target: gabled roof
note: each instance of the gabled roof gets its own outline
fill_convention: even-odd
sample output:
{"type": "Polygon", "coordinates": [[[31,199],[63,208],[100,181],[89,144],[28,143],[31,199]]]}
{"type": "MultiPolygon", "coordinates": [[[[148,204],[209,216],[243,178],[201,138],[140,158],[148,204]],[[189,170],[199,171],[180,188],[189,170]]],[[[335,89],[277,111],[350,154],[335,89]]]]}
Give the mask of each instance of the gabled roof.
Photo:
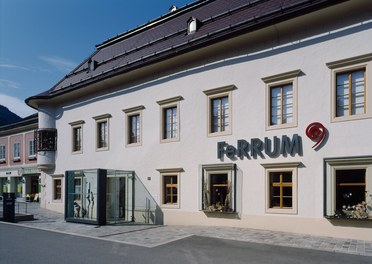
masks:
{"type": "Polygon", "coordinates": [[[226,39],[270,25],[335,4],[346,0],[258,0],[254,1],[242,0],[200,0],[163,16],[144,25],[112,38],[96,46],[96,51],[59,82],[49,90],[41,94],[31,97],[26,100],[27,105],[34,99],[45,99],[57,96],[123,73],[185,53],[226,39]],[[187,23],[192,16],[198,20],[198,30],[192,34],[187,34],[187,23]]]}

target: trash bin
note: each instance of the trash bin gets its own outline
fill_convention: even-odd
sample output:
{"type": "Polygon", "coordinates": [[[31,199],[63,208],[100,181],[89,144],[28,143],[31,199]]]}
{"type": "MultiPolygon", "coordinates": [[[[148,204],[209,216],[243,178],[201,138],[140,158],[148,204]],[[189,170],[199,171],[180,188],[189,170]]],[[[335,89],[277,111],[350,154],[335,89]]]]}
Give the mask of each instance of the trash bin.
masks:
{"type": "Polygon", "coordinates": [[[3,221],[6,222],[10,222],[14,223],[15,221],[15,193],[3,193],[3,221]]]}

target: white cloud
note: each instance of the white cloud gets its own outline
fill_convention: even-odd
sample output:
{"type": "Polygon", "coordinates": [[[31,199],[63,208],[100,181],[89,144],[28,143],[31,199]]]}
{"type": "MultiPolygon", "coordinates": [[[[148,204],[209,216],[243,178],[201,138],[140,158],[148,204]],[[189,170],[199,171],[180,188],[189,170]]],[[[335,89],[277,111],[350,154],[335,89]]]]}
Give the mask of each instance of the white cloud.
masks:
{"type": "Polygon", "coordinates": [[[10,96],[3,94],[0,93],[0,105],[2,105],[6,107],[11,111],[19,116],[23,118],[35,113],[36,113],[36,110],[26,105],[26,103],[22,100],[18,98],[10,96]]]}
{"type": "Polygon", "coordinates": [[[58,56],[44,57],[45,56],[39,58],[53,67],[61,71],[65,72],[69,72],[74,69],[77,65],[76,63],[63,58],[57,57],[58,56]]]}
{"type": "Polygon", "coordinates": [[[13,64],[10,64],[0,63],[0,68],[16,69],[25,70],[29,71],[30,69],[25,67],[13,64]]]}
{"type": "Polygon", "coordinates": [[[0,88],[11,89],[19,89],[19,84],[16,82],[10,80],[4,79],[0,79],[0,88]]]}

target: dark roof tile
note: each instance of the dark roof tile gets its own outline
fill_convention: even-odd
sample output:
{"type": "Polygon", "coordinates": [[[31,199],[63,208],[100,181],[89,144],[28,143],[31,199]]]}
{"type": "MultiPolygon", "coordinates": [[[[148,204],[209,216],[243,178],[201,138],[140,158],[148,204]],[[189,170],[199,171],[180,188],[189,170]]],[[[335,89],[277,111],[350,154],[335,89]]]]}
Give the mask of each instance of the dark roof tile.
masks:
{"type": "Polygon", "coordinates": [[[193,47],[197,48],[201,45],[208,45],[222,38],[226,38],[234,34],[239,34],[265,23],[276,23],[286,14],[286,19],[292,16],[296,16],[325,6],[344,1],[342,0],[258,0],[254,1],[240,0],[201,0],[196,2],[133,30],[108,40],[97,46],[97,50],[80,65],[52,88],[47,93],[51,96],[82,87],[89,83],[116,75],[133,69],[142,65],[189,51],[193,47]],[[190,17],[196,17],[201,23],[200,29],[192,34],[187,36],[187,22],[190,17]],[[88,63],[90,59],[98,62],[93,72],[88,70],[88,63]]]}

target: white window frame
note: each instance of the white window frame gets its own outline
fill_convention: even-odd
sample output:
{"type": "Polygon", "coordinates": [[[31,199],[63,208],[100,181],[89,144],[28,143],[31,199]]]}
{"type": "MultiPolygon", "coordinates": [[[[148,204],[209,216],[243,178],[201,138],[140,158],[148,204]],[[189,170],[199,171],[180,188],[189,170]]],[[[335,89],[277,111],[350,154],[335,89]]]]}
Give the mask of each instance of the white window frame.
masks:
{"type": "Polygon", "coordinates": [[[126,122],[125,136],[126,140],[126,147],[130,147],[141,146],[142,144],[142,111],[146,108],[142,105],[134,107],[125,109],[122,111],[125,113],[126,117],[125,116],[126,122]],[[139,117],[139,141],[137,142],[131,143],[130,139],[131,129],[131,118],[136,115],[140,116],[139,117]]]}
{"type": "Polygon", "coordinates": [[[111,115],[109,114],[103,114],[105,115],[101,115],[93,117],[93,118],[96,122],[95,126],[96,134],[95,139],[96,151],[107,151],[109,150],[110,142],[110,128],[109,120],[111,117],[111,115]],[[100,130],[99,132],[100,127],[99,127],[101,123],[105,123],[106,122],[107,124],[107,130],[106,132],[107,136],[106,140],[107,142],[107,146],[103,147],[101,147],[99,146],[99,142],[100,130]]]}
{"type": "Polygon", "coordinates": [[[35,141],[34,139],[30,139],[29,141],[28,139],[28,159],[31,160],[36,159],[35,145],[35,141]]]}
{"type": "Polygon", "coordinates": [[[265,169],[265,212],[268,214],[298,214],[298,192],[297,188],[298,184],[298,168],[301,163],[299,162],[290,162],[286,163],[271,163],[261,164],[265,169]],[[270,205],[271,194],[270,190],[271,186],[270,175],[271,172],[292,172],[292,208],[271,208],[270,205]]]}
{"type": "Polygon", "coordinates": [[[325,205],[326,207],[325,212],[325,216],[332,216],[335,214],[336,206],[336,171],[340,170],[366,169],[366,184],[365,188],[368,194],[372,194],[372,156],[367,157],[331,158],[325,158],[325,178],[326,188],[325,199],[326,197],[325,205]]]}
{"type": "Polygon", "coordinates": [[[180,189],[181,183],[180,181],[181,177],[181,172],[184,172],[183,168],[171,168],[167,169],[157,169],[157,170],[160,174],[160,196],[161,194],[160,201],[160,205],[162,208],[171,209],[179,209],[180,207],[181,187],[180,189]],[[168,176],[176,176],[177,178],[177,203],[169,204],[165,203],[164,195],[165,193],[164,182],[164,178],[168,176]]]}
{"type": "Polygon", "coordinates": [[[86,122],[82,120],[78,120],[80,121],[77,121],[69,123],[69,124],[71,127],[71,153],[74,154],[82,154],[83,152],[83,124],[86,122]],[[75,130],[80,128],[81,131],[80,136],[80,150],[75,150],[75,130]]]}
{"type": "Polygon", "coordinates": [[[265,118],[265,124],[266,130],[284,129],[285,128],[297,127],[298,123],[298,77],[301,72],[302,71],[298,69],[291,71],[262,78],[262,80],[265,84],[265,107],[266,111],[265,118]],[[271,89],[282,86],[288,85],[288,83],[292,85],[293,106],[292,104],[293,111],[292,122],[274,125],[271,125],[271,89]]]}
{"type": "Polygon", "coordinates": [[[229,85],[227,86],[221,87],[203,91],[206,96],[207,94],[207,137],[212,137],[230,135],[232,134],[232,115],[233,111],[232,100],[232,91],[237,88],[233,85],[229,85]],[[223,131],[213,132],[212,129],[212,121],[213,113],[212,106],[213,100],[220,98],[224,98],[222,97],[227,97],[228,99],[229,107],[228,124],[227,128],[223,131]]]}
{"type": "Polygon", "coordinates": [[[160,125],[159,123],[160,129],[160,142],[163,143],[173,142],[180,141],[181,126],[180,107],[180,101],[184,99],[183,98],[182,96],[178,96],[167,99],[158,101],[157,102],[157,103],[160,107],[160,125]],[[177,123],[177,134],[175,137],[169,138],[165,138],[165,123],[166,121],[164,117],[164,113],[167,109],[176,107],[177,123]]]}
{"type": "Polygon", "coordinates": [[[21,142],[17,141],[13,143],[13,161],[16,162],[20,161],[21,159],[21,142]],[[16,144],[18,147],[18,153],[16,153],[16,144]],[[16,155],[17,154],[19,155],[16,155]]]}
{"type": "Polygon", "coordinates": [[[0,163],[5,163],[6,161],[6,146],[5,144],[1,144],[0,147],[0,163]]]}
{"type": "Polygon", "coordinates": [[[341,122],[345,121],[358,120],[372,117],[372,89],[371,85],[372,79],[372,53],[354,57],[336,61],[327,63],[327,67],[331,70],[331,117],[331,122],[341,122]],[[336,102],[337,98],[336,92],[337,78],[337,74],[349,72],[364,69],[365,69],[365,108],[365,112],[364,114],[337,116],[336,102]]]}

